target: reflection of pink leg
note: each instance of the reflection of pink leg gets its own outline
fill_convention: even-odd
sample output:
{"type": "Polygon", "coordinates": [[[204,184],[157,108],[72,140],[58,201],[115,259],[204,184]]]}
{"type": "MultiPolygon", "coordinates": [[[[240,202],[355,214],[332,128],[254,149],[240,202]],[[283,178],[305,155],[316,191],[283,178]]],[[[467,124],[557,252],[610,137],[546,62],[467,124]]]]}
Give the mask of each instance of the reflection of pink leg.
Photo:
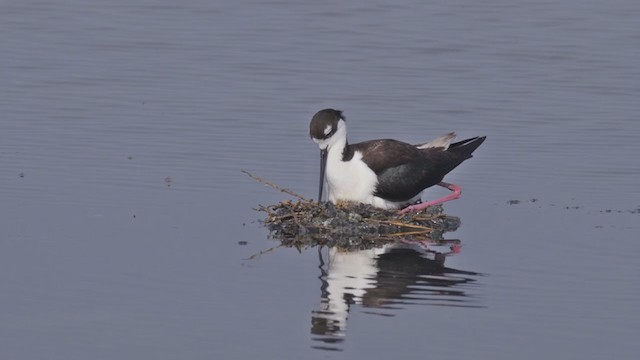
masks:
{"type": "Polygon", "coordinates": [[[428,207],[446,202],[451,200],[458,199],[461,195],[461,188],[457,185],[444,182],[440,182],[438,185],[446,188],[453,192],[452,194],[430,201],[418,204],[408,206],[400,211],[400,215],[411,211],[419,211],[428,207]]]}

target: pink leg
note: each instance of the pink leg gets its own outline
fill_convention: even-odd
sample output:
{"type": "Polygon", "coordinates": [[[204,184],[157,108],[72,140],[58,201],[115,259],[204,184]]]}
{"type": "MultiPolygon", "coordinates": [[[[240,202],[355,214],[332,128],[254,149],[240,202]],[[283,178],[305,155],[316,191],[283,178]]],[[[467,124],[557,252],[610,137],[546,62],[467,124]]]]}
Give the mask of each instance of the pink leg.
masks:
{"type": "Polygon", "coordinates": [[[430,201],[418,204],[408,206],[400,211],[400,214],[403,214],[412,211],[416,212],[431,206],[439,204],[456,199],[458,199],[461,195],[461,188],[457,185],[444,182],[440,182],[438,185],[446,188],[453,192],[452,194],[430,201]]]}

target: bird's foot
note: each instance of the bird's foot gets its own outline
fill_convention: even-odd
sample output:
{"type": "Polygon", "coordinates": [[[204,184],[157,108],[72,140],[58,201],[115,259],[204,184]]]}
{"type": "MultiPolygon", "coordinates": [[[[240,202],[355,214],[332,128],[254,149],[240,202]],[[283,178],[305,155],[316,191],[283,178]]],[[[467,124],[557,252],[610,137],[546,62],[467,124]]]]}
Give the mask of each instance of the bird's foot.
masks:
{"type": "Polygon", "coordinates": [[[454,184],[444,182],[440,182],[438,185],[446,188],[453,192],[452,194],[433,200],[422,203],[410,205],[401,210],[400,210],[399,214],[404,214],[408,212],[417,212],[422,210],[430,206],[438,205],[451,200],[458,199],[461,195],[461,188],[454,184]]]}

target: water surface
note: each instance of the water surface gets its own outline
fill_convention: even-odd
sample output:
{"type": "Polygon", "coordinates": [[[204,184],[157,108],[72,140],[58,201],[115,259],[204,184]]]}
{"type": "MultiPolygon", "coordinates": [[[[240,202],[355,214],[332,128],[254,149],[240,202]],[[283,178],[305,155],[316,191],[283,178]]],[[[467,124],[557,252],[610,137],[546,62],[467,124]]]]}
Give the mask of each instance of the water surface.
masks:
{"type": "MultiPolygon", "coordinates": [[[[0,185],[0,354],[6,359],[167,358],[352,358],[409,357],[524,359],[551,358],[580,359],[602,358],[633,359],[640,352],[637,278],[640,274],[638,224],[640,161],[640,102],[639,4],[635,1],[596,2],[561,1],[424,3],[415,1],[299,3],[283,1],[93,2],[67,0],[54,3],[34,1],[5,3],[0,12],[0,185]],[[250,256],[277,245],[256,221],[262,216],[251,208],[286,198],[240,173],[241,168],[313,198],[317,189],[318,148],[307,138],[308,122],[315,111],[327,107],[342,108],[347,116],[351,142],[386,136],[417,143],[454,130],[462,137],[488,136],[474,157],[447,177],[464,188],[463,198],[444,206],[448,213],[461,217],[463,226],[446,237],[462,240],[462,253],[445,258],[444,270],[429,253],[402,248],[340,259],[330,250],[279,248],[247,261],[250,256]]],[[[445,190],[433,189],[426,196],[437,197],[445,190]]]]}

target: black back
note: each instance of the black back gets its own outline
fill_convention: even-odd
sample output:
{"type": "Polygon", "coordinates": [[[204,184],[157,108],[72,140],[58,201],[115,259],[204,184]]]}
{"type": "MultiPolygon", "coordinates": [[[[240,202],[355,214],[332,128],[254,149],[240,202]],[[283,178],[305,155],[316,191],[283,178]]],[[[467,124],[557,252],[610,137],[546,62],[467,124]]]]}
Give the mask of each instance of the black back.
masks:
{"type": "Polygon", "coordinates": [[[454,169],[465,160],[472,157],[472,153],[482,144],[486,137],[482,136],[468,139],[451,144],[447,150],[441,147],[435,148],[418,149],[416,146],[395,140],[388,139],[367,141],[347,146],[343,155],[343,161],[351,160],[356,150],[363,154],[363,161],[378,175],[378,184],[374,195],[387,200],[399,202],[408,200],[419,194],[422,190],[437,184],[443,180],[444,176],[454,169]]]}

